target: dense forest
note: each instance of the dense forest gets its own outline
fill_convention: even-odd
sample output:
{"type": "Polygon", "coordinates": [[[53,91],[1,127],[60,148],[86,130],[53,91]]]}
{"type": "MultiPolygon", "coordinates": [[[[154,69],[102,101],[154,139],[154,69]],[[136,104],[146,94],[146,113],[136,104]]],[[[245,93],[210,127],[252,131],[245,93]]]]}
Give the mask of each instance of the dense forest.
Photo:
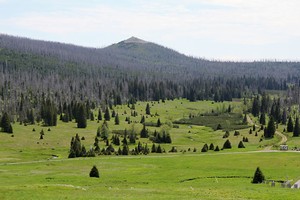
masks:
{"type": "Polygon", "coordinates": [[[146,42],[136,38],[132,38],[104,48],[88,48],[54,42],[41,41],[0,34],[0,117],[7,113],[11,121],[34,123],[35,120],[40,121],[49,126],[56,125],[56,115],[60,114],[67,117],[66,121],[76,118],[78,113],[84,106],[88,119],[90,110],[100,106],[104,108],[108,106],[134,102],[138,100],[153,100],[181,98],[186,98],[192,101],[200,100],[229,101],[235,98],[251,97],[255,94],[262,94],[267,90],[287,90],[287,103],[299,103],[300,63],[294,62],[261,61],[249,62],[226,62],[205,60],[186,56],[175,51],[150,42],[146,42]]]}

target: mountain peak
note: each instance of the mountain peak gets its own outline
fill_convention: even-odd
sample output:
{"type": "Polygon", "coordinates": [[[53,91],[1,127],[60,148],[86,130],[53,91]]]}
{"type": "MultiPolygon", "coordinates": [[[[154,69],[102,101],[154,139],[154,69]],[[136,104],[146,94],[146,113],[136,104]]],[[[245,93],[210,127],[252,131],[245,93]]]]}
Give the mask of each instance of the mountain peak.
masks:
{"type": "Polygon", "coordinates": [[[129,39],[122,41],[125,43],[142,43],[140,44],[148,43],[148,42],[133,36],[134,37],[127,38],[129,39]]]}

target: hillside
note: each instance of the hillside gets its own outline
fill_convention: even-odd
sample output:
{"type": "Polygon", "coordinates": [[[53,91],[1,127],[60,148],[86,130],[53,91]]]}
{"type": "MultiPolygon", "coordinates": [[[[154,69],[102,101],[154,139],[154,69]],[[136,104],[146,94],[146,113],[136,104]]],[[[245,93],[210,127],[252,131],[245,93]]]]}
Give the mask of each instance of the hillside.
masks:
{"type": "Polygon", "coordinates": [[[138,100],[158,100],[163,99],[186,98],[191,101],[201,100],[230,101],[234,98],[246,97],[267,90],[286,90],[289,83],[299,83],[300,64],[293,62],[251,62],[247,63],[221,62],[192,58],[165,47],[133,37],[101,49],[81,47],[69,44],[65,44],[4,35],[0,36],[0,89],[0,111],[9,113],[22,119],[30,109],[34,108],[35,116],[39,117],[41,106],[46,99],[51,99],[60,114],[62,105],[74,102],[87,102],[97,105],[118,104],[138,100]]]}

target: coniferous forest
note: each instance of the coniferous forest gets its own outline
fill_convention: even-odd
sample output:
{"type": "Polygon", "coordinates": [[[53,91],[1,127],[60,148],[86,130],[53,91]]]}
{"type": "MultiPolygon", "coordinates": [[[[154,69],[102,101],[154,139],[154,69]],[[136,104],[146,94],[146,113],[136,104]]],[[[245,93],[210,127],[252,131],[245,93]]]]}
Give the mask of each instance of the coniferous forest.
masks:
{"type": "MultiPolygon", "coordinates": [[[[90,119],[90,110],[100,106],[105,110],[105,106],[110,106],[149,100],[160,100],[180,98],[186,98],[191,101],[203,100],[224,101],[230,101],[234,98],[250,98],[254,95],[261,94],[268,90],[278,90],[287,91],[286,104],[299,103],[299,85],[300,63],[295,62],[271,61],[239,62],[231,62],[211,61],[197,58],[189,57],[172,50],[153,43],[143,41],[136,38],[131,38],[101,49],[80,47],[72,45],[53,42],[40,41],[0,34],[0,111],[2,117],[6,112],[11,121],[17,120],[18,122],[25,123],[43,122],[46,126],[56,126],[57,115],[61,115],[65,121],[74,119],[83,120],[78,118],[80,112],[86,113],[87,118],[90,119]]],[[[85,127],[84,123],[77,125],[85,127]]]]}

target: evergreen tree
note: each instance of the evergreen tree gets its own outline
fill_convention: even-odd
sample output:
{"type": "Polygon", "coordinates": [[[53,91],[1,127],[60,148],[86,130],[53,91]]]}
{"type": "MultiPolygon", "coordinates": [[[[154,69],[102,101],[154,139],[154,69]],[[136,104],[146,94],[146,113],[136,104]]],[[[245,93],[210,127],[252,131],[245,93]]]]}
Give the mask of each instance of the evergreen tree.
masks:
{"type": "Polygon", "coordinates": [[[147,103],[146,108],[146,114],[149,115],[151,114],[150,110],[150,106],[149,103],[147,103]]]}
{"type": "Polygon", "coordinates": [[[162,149],[160,145],[159,144],[156,150],[156,153],[162,153],[162,149]]]}
{"type": "Polygon", "coordinates": [[[209,150],[214,150],[214,144],[212,142],[209,147],[209,150]]]}
{"type": "Polygon", "coordinates": [[[160,127],[161,125],[160,117],[159,119],[158,117],[157,123],[157,127],[160,127]]]}
{"type": "Polygon", "coordinates": [[[223,149],[231,149],[232,148],[231,145],[230,141],[227,139],[224,144],[223,147],[223,149]]]}
{"type": "Polygon", "coordinates": [[[89,174],[90,178],[91,177],[99,178],[100,177],[99,172],[96,166],[94,165],[89,174]]]}
{"type": "Polygon", "coordinates": [[[245,147],[242,141],[240,141],[238,145],[238,148],[245,148],[245,147]]]}
{"type": "Polygon", "coordinates": [[[294,127],[292,117],[290,116],[288,120],[287,128],[287,132],[293,132],[294,128],[292,127],[294,127]]]}
{"type": "Polygon", "coordinates": [[[123,155],[128,155],[129,153],[129,149],[127,145],[123,145],[122,154],[123,155]]]}
{"type": "Polygon", "coordinates": [[[115,125],[119,125],[119,123],[120,123],[118,114],[116,114],[115,119],[115,125]]]}
{"type": "Polygon", "coordinates": [[[205,143],[201,150],[201,152],[207,152],[208,150],[208,145],[206,144],[205,143]]]}
{"type": "Polygon", "coordinates": [[[266,117],[265,113],[261,113],[260,117],[259,121],[260,119],[260,124],[265,125],[266,123],[266,117]]]}
{"type": "Polygon", "coordinates": [[[148,129],[147,131],[146,127],[144,123],[143,128],[140,133],[140,137],[143,138],[148,138],[149,137],[148,133],[148,129]]]}
{"type": "Polygon", "coordinates": [[[255,99],[254,97],[252,108],[252,113],[256,118],[259,114],[260,108],[259,102],[259,98],[258,95],[255,99]]]}
{"type": "Polygon", "coordinates": [[[80,105],[79,106],[77,116],[77,127],[80,128],[85,128],[87,127],[86,110],[83,104],[82,104],[80,105]]]}
{"type": "Polygon", "coordinates": [[[110,116],[109,109],[107,106],[105,110],[104,118],[106,121],[110,121],[110,116]]]}
{"type": "Polygon", "coordinates": [[[156,147],[154,143],[153,144],[151,149],[151,153],[156,153],[156,147]]]}
{"type": "Polygon", "coordinates": [[[257,184],[258,183],[262,183],[265,179],[265,178],[262,172],[258,166],[254,174],[254,176],[252,182],[252,183],[257,184]]]}
{"type": "Polygon", "coordinates": [[[220,151],[219,147],[217,145],[214,151],[220,151]]]}
{"type": "Polygon", "coordinates": [[[106,121],[104,121],[101,127],[101,137],[103,140],[107,140],[109,136],[109,131],[108,126],[106,121]]]}
{"type": "Polygon", "coordinates": [[[275,122],[274,123],[274,119],[271,115],[269,122],[268,123],[267,129],[266,127],[266,132],[264,133],[264,137],[267,138],[272,138],[274,135],[276,131],[275,122]]]}
{"type": "Polygon", "coordinates": [[[300,133],[299,118],[298,116],[296,119],[294,128],[293,133],[293,137],[298,137],[300,133]]]}
{"type": "Polygon", "coordinates": [[[13,133],[13,131],[10,121],[9,117],[7,113],[4,113],[2,117],[0,127],[1,125],[1,131],[4,132],[9,133],[13,133]]]}
{"type": "Polygon", "coordinates": [[[100,108],[99,107],[98,114],[98,120],[101,121],[102,119],[102,113],[100,108]]]}
{"type": "Polygon", "coordinates": [[[145,123],[145,116],[143,115],[140,122],[141,124],[145,123]]]}

